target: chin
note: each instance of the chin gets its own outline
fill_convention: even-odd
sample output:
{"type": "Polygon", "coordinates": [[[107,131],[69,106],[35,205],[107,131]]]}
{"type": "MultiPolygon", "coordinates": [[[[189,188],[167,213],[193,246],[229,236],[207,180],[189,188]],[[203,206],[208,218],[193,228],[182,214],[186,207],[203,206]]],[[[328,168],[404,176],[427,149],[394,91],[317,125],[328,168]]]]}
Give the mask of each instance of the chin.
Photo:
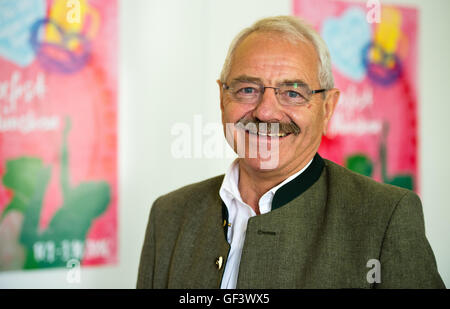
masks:
{"type": "Polygon", "coordinates": [[[270,157],[266,159],[258,158],[251,158],[247,157],[239,159],[241,160],[242,161],[239,161],[245,164],[245,165],[253,170],[263,172],[269,172],[278,169],[280,166],[280,164],[278,156],[274,157],[275,158],[270,158],[270,157]]]}

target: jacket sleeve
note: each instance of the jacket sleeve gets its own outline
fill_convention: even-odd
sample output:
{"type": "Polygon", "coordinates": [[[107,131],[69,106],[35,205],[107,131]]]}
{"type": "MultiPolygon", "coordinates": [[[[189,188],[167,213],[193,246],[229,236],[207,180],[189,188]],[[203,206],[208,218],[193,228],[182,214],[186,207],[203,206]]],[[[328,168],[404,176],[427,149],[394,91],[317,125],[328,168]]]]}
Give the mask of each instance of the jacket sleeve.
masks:
{"type": "Polygon", "coordinates": [[[156,206],[157,201],[155,201],[151,209],[150,215],[147,226],[146,232],[142,249],[141,254],[136,289],[149,289],[153,288],[153,283],[155,260],[155,250],[156,246],[155,227],[156,206]]]}
{"type": "Polygon", "coordinates": [[[425,234],[424,220],[421,201],[417,195],[412,192],[408,192],[400,199],[392,213],[384,238],[381,250],[380,258],[381,272],[381,282],[375,285],[376,288],[392,288],[396,289],[413,288],[428,288],[432,289],[441,288],[446,288],[438,272],[435,257],[425,234]]]}

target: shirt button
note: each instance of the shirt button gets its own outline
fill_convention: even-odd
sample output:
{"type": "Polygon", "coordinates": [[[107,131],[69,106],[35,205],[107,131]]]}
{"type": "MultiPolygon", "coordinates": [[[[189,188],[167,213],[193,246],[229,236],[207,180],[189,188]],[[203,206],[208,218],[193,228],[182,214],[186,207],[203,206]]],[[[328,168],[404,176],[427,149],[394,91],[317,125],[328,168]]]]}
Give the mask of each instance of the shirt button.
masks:
{"type": "Polygon", "coordinates": [[[219,271],[220,270],[221,270],[223,263],[223,257],[221,256],[217,258],[215,263],[219,271]]]}

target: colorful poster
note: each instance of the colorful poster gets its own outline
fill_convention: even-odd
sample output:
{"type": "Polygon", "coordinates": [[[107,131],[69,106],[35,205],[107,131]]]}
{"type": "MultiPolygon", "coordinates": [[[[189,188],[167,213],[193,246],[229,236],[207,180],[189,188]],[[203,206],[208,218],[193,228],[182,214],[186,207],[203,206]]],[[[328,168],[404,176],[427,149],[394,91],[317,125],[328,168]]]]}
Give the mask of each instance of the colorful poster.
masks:
{"type": "Polygon", "coordinates": [[[341,90],[341,97],[329,126],[329,132],[323,139],[319,152],[324,157],[377,180],[418,191],[417,124],[417,107],[418,101],[417,84],[417,37],[418,13],[416,9],[397,6],[380,5],[380,1],[357,2],[325,0],[293,0],[293,15],[306,19],[319,32],[326,42],[330,50],[336,87],[341,90]]]}
{"type": "Polygon", "coordinates": [[[99,265],[116,263],[117,259],[117,38],[117,4],[115,0],[0,0],[0,270],[36,269],[74,265],[99,265]]]}

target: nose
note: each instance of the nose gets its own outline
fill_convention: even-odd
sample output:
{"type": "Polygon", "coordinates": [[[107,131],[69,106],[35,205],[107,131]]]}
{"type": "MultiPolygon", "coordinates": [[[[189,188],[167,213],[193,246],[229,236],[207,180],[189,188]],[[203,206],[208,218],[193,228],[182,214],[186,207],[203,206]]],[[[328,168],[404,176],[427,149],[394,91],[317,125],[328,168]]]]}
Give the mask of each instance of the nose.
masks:
{"type": "Polygon", "coordinates": [[[276,89],[270,87],[266,87],[261,99],[261,100],[256,106],[252,113],[252,116],[259,119],[260,121],[267,122],[279,122],[283,119],[283,114],[280,105],[276,96],[276,89]]]}

